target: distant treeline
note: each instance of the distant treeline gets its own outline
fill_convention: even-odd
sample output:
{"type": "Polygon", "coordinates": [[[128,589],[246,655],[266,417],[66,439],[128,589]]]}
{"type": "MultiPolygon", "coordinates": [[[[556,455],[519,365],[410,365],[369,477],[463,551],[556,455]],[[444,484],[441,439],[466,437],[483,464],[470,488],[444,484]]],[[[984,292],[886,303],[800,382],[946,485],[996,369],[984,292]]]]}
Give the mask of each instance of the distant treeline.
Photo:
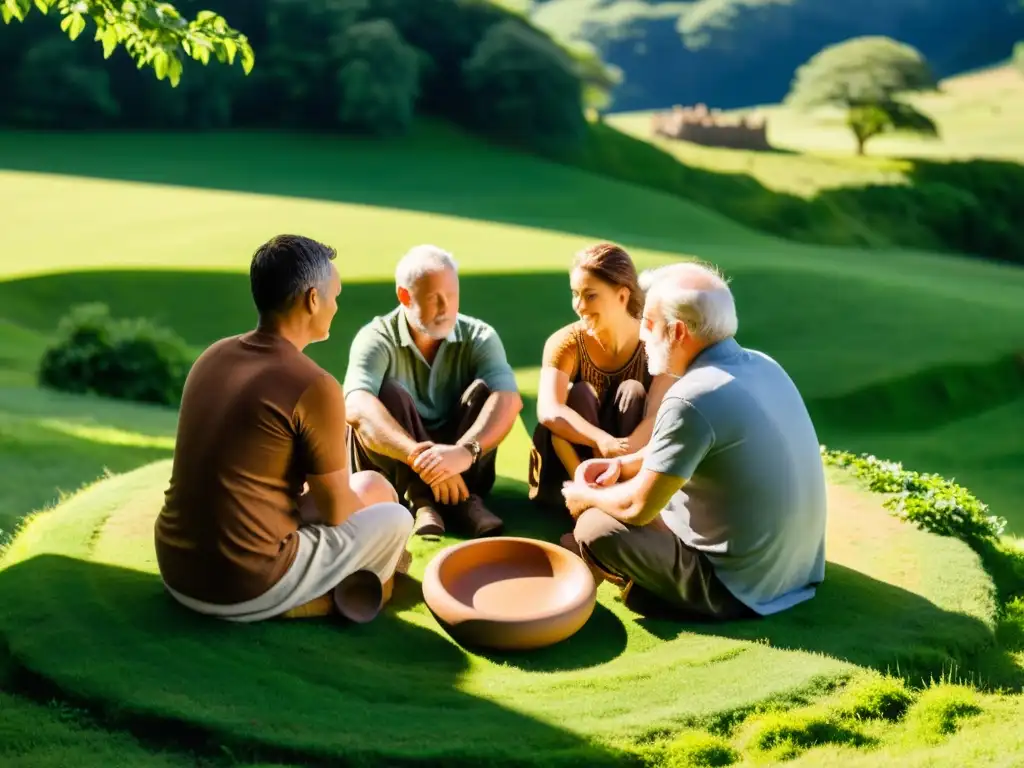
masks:
{"type": "Polygon", "coordinates": [[[614,111],[633,111],[703,102],[715,107],[730,108],[780,102],[788,90],[795,69],[826,46],[863,35],[883,35],[911,45],[923,53],[941,78],[1010,58],[1017,40],[1024,40],[1024,6],[1017,0],[753,0],[605,0],[596,3],[576,0],[517,0],[536,23],[562,39],[581,39],[593,44],[607,62],[622,69],[624,80],[614,93],[614,111]]]}
{"type": "Polygon", "coordinates": [[[256,54],[256,67],[250,75],[213,61],[205,67],[189,59],[177,89],[157,80],[149,69],[140,70],[120,48],[106,61],[90,29],[73,43],[54,20],[33,12],[25,23],[0,28],[0,124],[12,127],[46,129],[174,129],[261,128],[329,130],[385,135],[403,132],[418,111],[442,117],[485,134],[511,139],[527,146],[555,146],[576,141],[584,134],[582,63],[519,15],[483,0],[181,0],[175,4],[187,16],[210,6],[248,36],[256,54]]]}

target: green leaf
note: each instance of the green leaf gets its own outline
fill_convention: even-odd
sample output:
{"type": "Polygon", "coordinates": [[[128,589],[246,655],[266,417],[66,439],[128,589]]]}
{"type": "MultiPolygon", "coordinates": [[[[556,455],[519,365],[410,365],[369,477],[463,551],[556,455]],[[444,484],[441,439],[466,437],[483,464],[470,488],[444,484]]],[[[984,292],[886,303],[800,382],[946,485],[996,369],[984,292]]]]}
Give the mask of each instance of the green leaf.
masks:
{"type": "Polygon", "coordinates": [[[237,46],[233,40],[229,39],[225,39],[223,42],[223,46],[227,59],[227,64],[233,64],[237,50],[237,46]]]}
{"type": "Polygon", "coordinates": [[[212,11],[206,10],[202,10],[204,11],[199,11],[196,17],[196,23],[201,24],[207,21],[217,18],[218,14],[212,11]]]}
{"type": "Polygon", "coordinates": [[[116,29],[110,26],[106,26],[102,33],[102,41],[105,59],[111,56],[117,45],[117,34],[116,29]]]}
{"type": "Polygon", "coordinates": [[[167,57],[169,62],[168,69],[168,76],[172,87],[177,87],[182,73],[183,67],[181,60],[179,59],[177,55],[172,54],[167,57]]]}
{"type": "Polygon", "coordinates": [[[49,2],[46,0],[34,0],[35,6],[42,14],[46,15],[50,7],[52,0],[49,2]]]}
{"type": "Polygon", "coordinates": [[[161,49],[154,54],[153,61],[153,65],[156,75],[159,80],[162,80],[166,77],[168,72],[169,58],[166,52],[161,49]]]}
{"type": "Polygon", "coordinates": [[[20,21],[24,21],[25,17],[25,12],[18,0],[5,0],[3,8],[7,11],[5,14],[6,17],[8,13],[20,21]]]}
{"type": "Polygon", "coordinates": [[[65,18],[70,20],[66,30],[71,40],[75,40],[84,31],[86,24],[84,17],[79,13],[74,13],[65,18]]]}
{"type": "Polygon", "coordinates": [[[12,18],[13,18],[13,14],[9,8],[5,4],[0,7],[0,16],[3,20],[5,24],[9,24],[12,18]]]}
{"type": "Polygon", "coordinates": [[[183,38],[181,42],[182,47],[186,54],[192,56],[192,47],[190,42],[187,38],[183,38]]]}
{"type": "Polygon", "coordinates": [[[241,53],[241,63],[243,70],[247,75],[252,71],[254,64],[254,55],[251,46],[247,43],[245,43],[242,48],[241,53]]]}

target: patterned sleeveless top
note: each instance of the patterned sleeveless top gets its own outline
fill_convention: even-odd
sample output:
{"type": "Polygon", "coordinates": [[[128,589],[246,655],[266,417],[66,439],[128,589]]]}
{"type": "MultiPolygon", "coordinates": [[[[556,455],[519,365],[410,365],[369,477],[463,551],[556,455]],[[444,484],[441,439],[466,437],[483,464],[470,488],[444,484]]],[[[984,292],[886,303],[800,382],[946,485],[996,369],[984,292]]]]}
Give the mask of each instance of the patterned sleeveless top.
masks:
{"type": "Polygon", "coordinates": [[[609,392],[614,393],[622,382],[631,379],[639,381],[645,390],[649,390],[652,378],[648,370],[646,353],[644,343],[639,343],[631,358],[621,367],[613,371],[604,370],[594,363],[587,351],[584,339],[585,331],[580,323],[573,323],[559,330],[552,338],[548,345],[549,353],[545,358],[544,364],[566,369],[565,363],[572,359],[570,382],[574,384],[582,380],[593,386],[600,401],[609,392]]]}

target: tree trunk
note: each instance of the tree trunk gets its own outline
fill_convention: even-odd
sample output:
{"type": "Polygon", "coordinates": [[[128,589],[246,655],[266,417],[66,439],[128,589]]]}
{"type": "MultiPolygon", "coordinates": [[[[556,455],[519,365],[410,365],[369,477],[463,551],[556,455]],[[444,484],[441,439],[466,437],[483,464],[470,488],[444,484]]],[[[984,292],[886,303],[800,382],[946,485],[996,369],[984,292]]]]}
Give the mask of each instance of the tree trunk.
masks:
{"type": "Polygon", "coordinates": [[[865,145],[868,138],[859,134],[856,134],[856,140],[857,144],[856,153],[859,156],[864,156],[865,152],[865,145]]]}

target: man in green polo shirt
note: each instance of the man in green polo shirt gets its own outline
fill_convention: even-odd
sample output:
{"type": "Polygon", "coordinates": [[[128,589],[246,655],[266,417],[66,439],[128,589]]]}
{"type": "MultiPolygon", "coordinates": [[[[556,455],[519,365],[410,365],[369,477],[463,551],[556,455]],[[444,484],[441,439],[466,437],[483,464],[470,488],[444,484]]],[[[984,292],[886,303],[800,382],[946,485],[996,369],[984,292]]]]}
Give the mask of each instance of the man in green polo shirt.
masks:
{"type": "Polygon", "coordinates": [[[349,449],[353,471],[372,469],[386,475],[415,516],[414,532],[427,538],[444,534],[447,522],[460,522],[472,537],[498,533],[504,524],[483,503],[495,481],[495,450],[513,427],[523,404],[499,335],[486,322],[459,314],[459,283],[456,264],[448,252],[427,244],[412,248],[396,266],[396,289],[399,305],[387,315],[376,317],[360,329],[353,341],[343,387],[346,395],[349,449]]]}

